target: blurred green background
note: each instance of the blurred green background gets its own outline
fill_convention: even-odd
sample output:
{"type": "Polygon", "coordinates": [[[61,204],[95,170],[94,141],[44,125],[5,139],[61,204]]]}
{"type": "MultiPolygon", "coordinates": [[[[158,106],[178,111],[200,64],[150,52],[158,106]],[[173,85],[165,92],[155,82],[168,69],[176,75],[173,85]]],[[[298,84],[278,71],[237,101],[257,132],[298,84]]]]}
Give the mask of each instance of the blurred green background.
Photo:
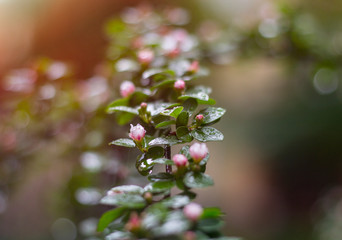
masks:
{"type": "MultiPolygon", "coordinates": [[[[218,144],[210,144],[211,160],[207,170],[215,181],[215,187],[200,192],[200,202],[207,206],[220,206],[226,214],[224,231],[229,235],[241,236],[248,240],[335,240],[342,239],[342,150],[341,146],[342,118],[341,60],[342,56],[342,2],[317,0],[268,1],[264,0],[200,0],[196,1],[147,1],[158,8],[168,5],[184,8],[191,16],[189,30],[196,32],[207,45],[207,64],[211,70],[210,77],[199,81],[211,86],[218,105],[228,109],[228,113],[218,127],[225,135],[225,141],[218,144]]],[[[104,60],[108,41],[103,32],[103,25],[110,16],[119,17],[122,9],[139,4],[138,0],[120,1],[40,0],[0,0],[0,232],[0,239],[8,240],[83,239],[98,239],[94,233],[97,219],[107,208],[96,204],[100,197],[113,185],[125,183],[139,184],[140,179],[134,172],[133,160],[136,154],[106,144],[112,140],[127,133],[127,129],[117,126],[112,116],[104,114],[104,107],[117,96],[116,87],[122,79],[108,78],[108,67],[104,60]]]]}

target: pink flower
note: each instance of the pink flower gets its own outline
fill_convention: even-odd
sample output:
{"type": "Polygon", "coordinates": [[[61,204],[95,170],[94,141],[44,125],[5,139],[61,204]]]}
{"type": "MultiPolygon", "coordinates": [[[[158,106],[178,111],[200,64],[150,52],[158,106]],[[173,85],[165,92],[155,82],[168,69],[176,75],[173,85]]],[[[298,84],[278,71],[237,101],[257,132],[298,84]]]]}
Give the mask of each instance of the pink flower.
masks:
{"type": "Polygon", "coordinates": [[[133,93],[134,93],[135,89],[135,85],[130,81],[125,81],[121,83],[120,88],[120,93],[122,97],[127,97],[133,93]]]}
{"type": "Polygon", "coordinates": [[[199,219],[199,218],[202,214],[203,213],[203,209],[199,204],[195,203],[190,203],[184,207],[183,212],[186,217],[191,220],[195,221],[199,219]]]}
{"type": "Polygon", "coordinates": [[[177,90],[181,91],[185,89],[185,82],[182,80],[177,80],[174,84],[174,88],[177,90]]]}
{"type": "Polygon", "coordinates": [[[197,61],[193,61],[189,67],[188,70],[190,72],[196,73],[199,69],[199,62],[197,61]]]}
{"type": "Polygon", "coordinates": [[[135,126],[134,127],[131,123],[131,128],[130,130],[129,137],[133,139],[134,141],[138,141],[139,142],[144,138],[146,131],[140,124],[138,124],[135,126]]]}
{"type": "Polygon", "coordinates": [[[141,64],[149,64],[154,58],[154,53],[153,51],[148,49],[143,49],[145,50],[140,50],[138,53],[138,59],[141,64]]]}
{"type": "Polygon", "coordinates": [[[201,122],[203,120],[204,116],[202,114],[198,114],[195,119],[197,120],[195,121],[201,122]]]}
{"type": "Polygon", "coordinates": [[[177,167],[182,167],[187,165],[188,161],[188,159],[182,154],[177,154],[175,155],[174,155],[172,159],[177,167]]]}
{"type": "Polygon", "coordinates": [[[205,143],[195,143],[189,148],[189,152],[195,163],[199,163],[202,159],[206,157],[208,153],[208,149],[205,143]]]}

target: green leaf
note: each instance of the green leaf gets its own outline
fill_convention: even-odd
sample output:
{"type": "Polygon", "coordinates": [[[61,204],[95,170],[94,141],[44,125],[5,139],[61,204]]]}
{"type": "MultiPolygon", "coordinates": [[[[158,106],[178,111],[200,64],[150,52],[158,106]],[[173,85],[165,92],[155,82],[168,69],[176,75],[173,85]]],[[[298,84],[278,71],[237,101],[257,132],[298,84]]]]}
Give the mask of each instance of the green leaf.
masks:
{"type": "Polygon", "coordinates": [[[108,144],[113,145],[114,145],[126,147],[135,147],[136,145],[132,139],[125,138],[122,138],[115,140],[108,144]]]}
{"type": "Polygon", "coordinates": [[[97,231],[101,232],[102,231],[112,222],[118,218],[122,216],[123,213],[126,209],[122,207],[121,208],[117,208],[106,212],[103,214],[99,220],[97,227],[97,231]]]}
{"type": "Polygon", "coordinates": [[[159,158],[154,160],[153,159],[153,163],[160,164],[170,165],[174,165],[174,162],[172,160],[165,158],[159,158]]]}
{"type": "Polygon", "coordinates": [[[164,223],[160,226],[156,227],[152,230],[154,234],[159,238],[157,239],[178,239],[176,238],[167,238],[167,236],[174,236],[176,235],[181,234],[190,228],[190,223],[184,216],[184,215],[181,210],[174,210],[176,211],[169,212],[169,213],[166,218],[164,223]]]}
{"type": "Polygon", "coordinates": [[[143,143],[142,144],[143,148],[148,149],[149,147],[149,145],[148,145],[150,141],[154,139],[154,137],[149,135],[145,135],[145,137],[143,139],[143,143]]]}
{"type": "Polygon", "coordinates": [[[144,190],[147,192],[149,192],[157,194],[168,194],[170,193],[170,189],[166,189],[168,188],[164,189],[154,188],[152,184],[154,183],[150,183],[148,184],[144,187],[144,190]]]}
{"type": "Polygon", "coordinates": [[[142,221],[142,225],[144,229],[150,230],[156,227],[167,217],[168,213],[168,209],[165,207],[159,202],[149,206],[146,210],[145,212],[146,214],[142,221]]]}
{"type": "Polygon", "coordinates": [[[161,202],[165,207],[172,208],[180,208],[190,203],[190,198],[188,196],[182,195],[177,195],[166,199],[161,202]]]}
{"type": "Polygon", "coordinates": [[[166,109],[164,110],[159,114],[166,116],[170,116],[176,118],[177,118],[180,113],[182,112],[183,108],[182,106],[178,106],[170,109],[166,109]]]}
{"type": "Polygon", "coordinates": [[[190,91],[195,92],[203,92],[209,95],[210,93],[211,95],[212,90],[211,88],[206,86],[200,85],[196,86],[190,91]]]}
{"type": "Polygon", "coordinates": [[[176,144],[180,142],[177,138],[176,136],[165,136],[167,137],[162,137],[156,138],[152,140],[149,142],[149,146],[158,145],[169,145],[171,146],[176,144]]]}
{"type": "Polygon", "coordinates": [[[176,126],[177,128],[181,126],[187,126],[189,118],[189,113],[187,112],[183,112],[185,111],[181,112],[178,116],[176,120],[176,126]]]}
{"type": "Polygon", "coordinates": [[[214,99],[210,98],[207,100],[198,100],[198,104],[207,105],[215,105],[216,103],[216,101],[214,99]]]}
{"type": "Polygon", "coordinates": [[[186,93],[178,98],[178,99],[185,100],[189,98],[192,98],[207,102],[209,99],[209,95],[211,92],[211,88],[203,86],[197,86],[187,91],[186,92],[186,93]]]}
{"type": "Polygon", "coordinates": [[[141,88],[142,89],[136,89],[136,90],[133,94],[129,96],[130,101],[130,105],[133,106],[140,105],[141,102],[145,102],[151,94],[150,90],[149,89],[145,89],[141,88]]]}
{"type": "Polygon", "coordinates": [[[176,123],[176,121],[175,120],[171,120],[169,121],[165,121],[160,123],[155,126],[155,128],[162,128],[167,127],[171,125],[176,123]]]}
{"type": "Polygon", "coordinates": [[[124,125],[132,121],[132,120],[136,115],[131,113],[125,112],[118,112],[116,115],[116,120],[119,125],[124,125]]]}
{"type": "Polygon", "coordinates": [[[151,68],[153,69],[149,69],[145,71],[144,71],[142,75],[143,79],[146,79],[156,74],[163,72],[163,69],[155,68],[151,68]]]}
{"type": "Polygon", "coordinates": [[[122,193],[124,194],[118,194],[110,196],[105,196],[105,197],[101,199],[100,203],[106,205],[111,205],[129,208],[132,209],[137,209],[142,208],[146,205],[146,201],[145,200],[142,196],[135,194],[128,194],[122,193]]]}
{"type": "Polygon", "coordinates": [[[203,116],[203,124],[208,124],[213,122],[219,119],[225,114],[226,110],[222,108],[218,107],[209,107],[199,112],[197,115],[202,114],[203,116]]]}
{"type": "Polygon", "coordinates": [[[152,184],[152,188],[156,191],[163,191],[171,189],[175,184],[174,181],[159,181],[157,182],[153,182],[152,184]]]}
{"type": "Polygon", "coordinates": [[[174,180],[174,176],[172,174],[168,173],[166,173],[162,172],[157,174],[151,175],[148,177],[149,181],[154,182],[165,182],[165,181],[169,182],[174,180]]]}
{"type": "Polygon", "coordinates": [[[189,115],[190,117],[197,108],[198,106],[197,100],[193,98],[188,98],[190,99],[185,100],[183,104],[184,110],[185,111],[189,113],[189,115]]]}
{"type": "Polygon", "coordinates": [[[167,108],[168,108],[174,105],[175,104],[170,103],[160,102],[156,102],[152,103],[149,103],[147,107],[147,111],[150,111],[152,116],[155,116],[159,114],[167,108]]]}
{"type": "Polygon", "coordinates": [[[224,135],[221,132],[214,128],[210,127],[204,127],[202,128],[198,128],[191,131],[191,135],[197,140],[202,142],[213,141],[221,141],[224,139],[224,135]]]}
{"type": "Polygon", "coordinates": [[[117,193],[136,194],[143,194],[144,192],[143,188],[139,186],[135,185],[120,185],[122,186],[118,186],[111,189],[112,192],[117,193]]]}
{"type": "Polygon", "coordinates": [[[190,134],[190,132],[188,128],[184,126],[182,126],[177,128],[176,132],[178,139],[182,140],[184,142],[190,142],[194,139],[193,138],[190,134]]]}
{"type": "Polygon", "coordinates": [[[176,180],[176,184],[177,188],[181,190],[184,190],[188,187],[185,186],[182,178],[177,178],[176,180]]]}
{"type": "Polygon", "coordinates": [[[192,200],[196,198],[197,194],[194,192],[188,190],[186,191],[181,193],[181,195],[187,196],[192,200]]]}
{"type": "Polygon", "coordinates": [[[201,216],[202,219],[207,218],[218,218],[222,216],[223,214],[221,210],[219,208],[215,207],[208,207],[210,208],[205,208],[204,207],[203,212],[201,216]]]}
{"type": "Polygon", "coordinates": [[[150,174],[152,170],[155,163],[154,164],[153,159],[155,159],[160,158],[164,156],[164,150],[162,147],[158,146],[154,146],[154,147],[149,148],[148,152],[138,156],[136,163],[136,168],[141,175],[145,176],[150,174]]]}
{"type": "Polygon", "coordinates": [[[158,88],[172,86],[176,80],[165,80],[157,84],[152,87],[151,86],[151,90],[157,89],[158,88]]]}
{"type": "Polygon", "coordinates": [[[187,145],[187,146],[182,147],[182,148],[179,153],[184,155],[188,158],[186,159],[191,159],[191,157],[189,151],[190,146],[187,145]]]}
{"type": "Polygon", "coordinates": [[[119,106],[127,106],[129,102],[128,98],[120,98],[122,99],[118,99],[112,102],[108,105],[106,109],[106,110],[108,114],[108,109],[119,106]]]}
{"type": "Polygon", "coordinates": [[[149,148],[147,154],[146,152],[146,157],[149,158],[155,159],[160,158],[164,156],[164,149],[162,147],[158,146],[154,146],[154,147],[149,148]]]}
{"type": "Polygon", "coordinates": [[[129,239],[133,239],[133,238],[132,234],[128,232],[116,231],[110,234],[105,237],[105,240],[118,240],[129,239]]]}
{"type": "Polygon", "coordinates": [[[152,68],[154,69],[149,69],[144,72],[143,72],[142,76],[145,80],[146,79],[150,77],[152,77],[156,75],[162,75],[166,77],[170,76],[173,77],[175,76],[175,72],[171,70],[167,69],[152,68]]]}
{"type": "Polygon", "coordinates": [[[206,187],[211,186],[214,184],[212,178],[208,175],[203,173],[199,173],[189,172],[185,175],[184,180],[185,185],[189,187],[190,188],[202,188],[206,187]]]}
{"type": "Polygon", "coordinates": [[[150,174],[152,171],[154,164],[152,158],[150,158],[146,157],[146,154],[141,154],[143,155],[139,155],[136,162],[136,168],[138,171],[142,176],[146,176],[150,174]]]}
{"type": "Polygon", "coordinates": [[[198,228],[204,232],[206,233],[219,232],[222,227],[224,224],[222,220],[217,218],[205,218],[207,219],[202,219],[198,221],[198,228]]]}
{"type": "Polygon", "coordinates": [[[107,113],[120,112],[125,112],[137,115],[139,114],[137,109],[125,106],[115,106],[117,107],[113,107],[107,108],[107,113]]]}
{"type": "Polygon", "coordinates": [[[209,100],[209,96],[206,93],[202,92],[197,92],[199,93],[186,93],[183,95],[179,97],[178,98],[178,99],[183,100],[185,100],[191,98],[201,100],[207,102],[209,100]]]}
{"type": "Polygon", "coordinates": [[[208,153],[207,156],[200,161],[199,165],[202,166],[206,165],[209,159],[210,155],[210,153],[208,153]]]}

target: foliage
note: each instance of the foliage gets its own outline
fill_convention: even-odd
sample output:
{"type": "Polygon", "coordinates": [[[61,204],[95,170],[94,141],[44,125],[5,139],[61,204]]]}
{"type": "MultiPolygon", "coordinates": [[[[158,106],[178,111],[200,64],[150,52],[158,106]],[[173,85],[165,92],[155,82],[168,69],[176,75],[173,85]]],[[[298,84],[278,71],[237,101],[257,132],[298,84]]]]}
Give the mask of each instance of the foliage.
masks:
{"type": "Polygon", "coordinates": [[[192,83],[198,78],[208,73],[198,62],[204,56],[198,46],[198,39],[168,19],[166,15],[158,15],[149,9],[138,8],[124,13],[123,21],[116,19],[111,21],[106,28],[109,38],[113,40],[113,44],[109,49],[108,55],[116,69],[116,75],[124,79],[120,91],[123,97],[112,102],[107,108],[107,112],[116,114],[117,123],[124,125],[131,122],[140,123],[134,127],[131,123],[130,138],[120,138],[109,143],[118,146],[139,149],[141,153],[136,159],[136,169],[142,176],[146,176],[150,183],[143,187],[132,185],[127,185],[111,188],[100,203],[116,207],[102,215],[98,225],[98,231],[104,231],[107,240],[122,239],[231,239],[222,236],[220,229],[222,225],[222,212],[217,208],[202,208],[190,203],[195,200],[196,196],[192,189],[208,187],[214,184],[212,178],[205,173],[209,155],[205,144],[190,144],[194,140],[204,143],[210,141],[223,141],[223,134],[211,125],[219,121],[226,111],[222,108],[210,106],[216,101],[209,97],[212,89],[192,83]],[[178,154],[171,157],[171,146],[180,144],[184,145],[178,154]],[[156,173],[153,169],[157,165],[165,165],[165,172],[156,173]],[[200,211],[194,217],[188,212],[191,207],[200,211]],[[174,189],[179,193],[173,196],[174,189]]]}

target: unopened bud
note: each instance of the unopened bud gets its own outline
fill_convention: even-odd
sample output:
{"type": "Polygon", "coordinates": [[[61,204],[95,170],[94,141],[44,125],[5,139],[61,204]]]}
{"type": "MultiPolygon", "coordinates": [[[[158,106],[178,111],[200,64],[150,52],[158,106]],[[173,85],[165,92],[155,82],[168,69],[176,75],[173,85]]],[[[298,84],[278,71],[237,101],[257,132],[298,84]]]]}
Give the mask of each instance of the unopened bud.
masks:
{"type": "Polygon", "coordinates": [[[145,192],[144,197],[145,198],[147,202],[151,203],[153,198],[153,196],[151,192],[145,192]]]}
{"type": "Polygon", "coordinates": [[[199,219],[203,212],[203,209],[199,204],[195,203],[190,203],[184,207],[183,212],[185,216],[189,219],[193,221],[195,221],[199,219]]]}
{"type": "Polygon", "coordinates": [[[205,143],[195,143],[189,148],[189,152],[195,163],[199,163],[202,159],[206,157],[208,153],[208,149],[205,143]]]}
{"type": "Polygon", "coordinates": [[[192,231],[188,231],[184,233],[184,240],[196,240],[196,233],[192,231]]]}
{"type": "Polygon", "coordinates": [[[181,154],[177,154],[175,155],[174,155],[172,159],[176,166],[179,167],[183,167],[187,165],[188,164],[188,160],[185,155],[181,154]]]}
{"type": "Polygon", "coordinates": [[[120,93],[122,97],[127,97],[133,93],[135,92],[135,85],[130,81],[125,81],[121,83],[120,88],[120,93]]]}
{"type": "Polygon", "coordinates": [[[195,118],[197,123],[201,123],[203,120],[204,116],[202,114],[198,114],[195,118]]]}
{"type": "Polygon", "coordinates": [[[174,88],[179,91],[183,91],[185,88],[185,82],[182,80],[177,80],[174,84],[174,88]]]}
{"type": "Polygon", "coordinates": [[[135,141],[139,142],[144,138],[146,131],[140,124],[138,124],[135,126],[134,127],[131,123],[131,128],[130,130],[129,137],[133,139],[135,141]]]}
{"type": "Polygon", "coordinates": [[[125,226],[128,231],[135,232],[139,230],[140,229],[141,221],[137,213],[136,212],[132,212],[134,213],[131,213],[130,218],[128,222],[125,226]]]}
{"type": "Polygon", "coordinates": [[[169,58],[174,58],[178,56],[179,56],[180,52],[180,49],[177,47],[167,53],[167,56],[171,57],[169,58]]]}
{"type": "Polygon", "coordinates": [[[145,49],[138,52],[138,59],[141,64],[148,64],[153,61],[154,57],[154,52],[152,50],[148,49],[145,49]]]}
{"type": "Polygon", "coordinates": [[[196,73],[199,69],[199,62],[197,61],[193,61],[190,65],[188,69],[189,72],[196,73]]]}
{"type": "Polygon", "coordinates": [[[147,103],[143,102],[140,104],[140,108],[142,109],[146,109],[147,107],[147,103]]]}

